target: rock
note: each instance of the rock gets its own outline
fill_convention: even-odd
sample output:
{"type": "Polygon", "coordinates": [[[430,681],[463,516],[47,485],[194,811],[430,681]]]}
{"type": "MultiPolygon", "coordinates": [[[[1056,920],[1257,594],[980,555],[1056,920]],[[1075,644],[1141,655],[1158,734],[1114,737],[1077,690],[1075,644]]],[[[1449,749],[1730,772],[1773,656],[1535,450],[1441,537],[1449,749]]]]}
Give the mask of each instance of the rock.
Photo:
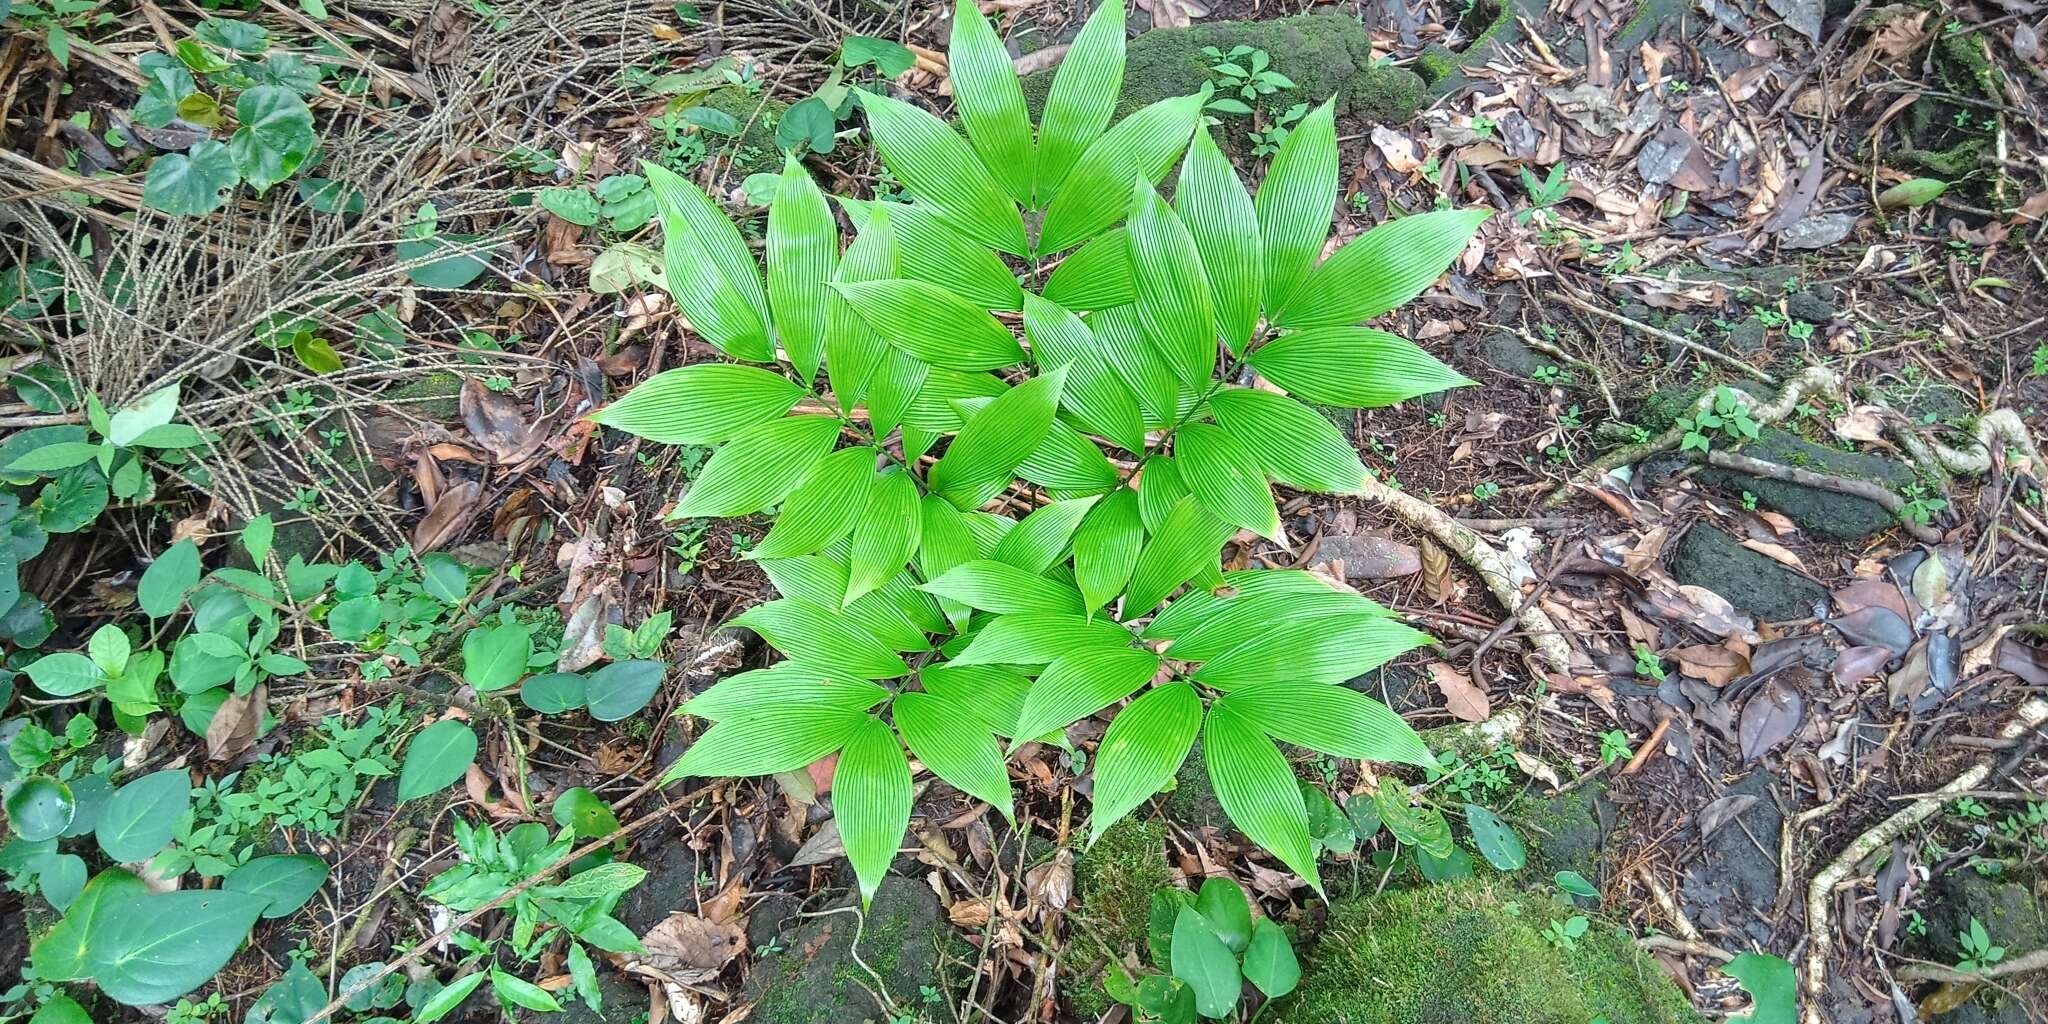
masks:
{"type": "MultiPolygon", "coordinates": [[[[1820,539],[1844,542],[1860,540],[1898,524],[1896,518],[1880,505],[1862,498],[1708,466],[1698,474],[1699,481],[1737,493],[1746,490],[1756,495],[1761,504],[1792,519],[1802,530],[1820,539]]],[[[1916,481],[1914,473],[1903,464],[1883,456],[1851,452],[1814,444],[1775,427],[1766,427],[1758,439],[1740,446],[1739,453],[1781,465],[1880,483],[1898,492],[1916,481]]]]}
{"type": "Polygon", "coordinates": [[[1826,285],[1817,285],[1812,289],[1796,292],[1787,297],[1786,310],[1789,315],[1814,324],[1826,324],[1836,317],[1836,308],[1833,300],[1820,294],[1823,289],[1832,291],[1826,285]]]}
{"type": "Polygon", "coordinates": [[[1741,546],[1733,537],[1702,523],[1688,530],[1670,560],[1670,573],[1679,584],[1702,586],[1764,620],[1800,619],[1812,616],[1814,603],[1827,599],[1827,590],[1769,557],[1741,546]]]}
{"type": "Polygon", "coordinates": [[[1611,824],[1614,812],[1600,784],[1592,784],[1560,795],[1520,805],[1512,815],[1528,851],[1529,877],[1547,879],[1562,871],[1573,871],[1597,884],[1601,874],[1604,839],[1610,828],[1602,823],[1603,816],[1611,824]]]}
{"type": "Polygon", "coordinates": [[[1477,354],[1478,358],[1501,371],[1525,378],[1532,378],[1540,367],[1555,365],[1555,360],[1536,352],[1512,333],[1500,332],[1489,336],[1480,343],[1477,354]]]}
{"type": "Polygon", "coordinates": [[[1693,911],[1699,926],[1709,933],[1730,933],[1743,936],[1747,943],[1762,947],[1771,936],[1768,914],[1778,891],[1777,840],[1783,819],[1770,788],[1769,773],[1759,768],[1729,787],[1718,799],[1730,799],[1734,819],[1719,825],[1703,838],[1703,854],[1685,865],[1680,881],[1681,902],[1693,911]],[[1769,852],[1759,848],[1752,836],[1766,843],[1769,852]]]}
{"type": "MultiPolygon", "coordinates": [[[[1357,19],[1345,14],[1311,14],[1261,21],[1204,21],[1187,28],[1159,28],[1143,33],[1128,44],[1123,90],[1118,107],[1119,116],[1160,100],[1197,92],[1209,79],[1209,66],[1216,62],[1201,52],[1208,45],[1226,51],[1241,44],[1268,52],[1272,68],[1289,77],[1298,87],[1261,98],[1262,105],[1280,111],[1302,101],[1312,105],[1335,97],[1337,113],[1376,122],[1401,123],[1412,117],[1425,92],[1422,78],[1406,68],[1375,67],[1368,33],[1357,19]]],[[[1038,112],[1052,80],[1054,68],[1024,76],[1023,85],[1028,106],[1038,112]]],[[[1242,139],[1251,121],[1242,115],[1226,115],[1216,137],[1230,141],[1242,139]]]]}
{"type": "Polygon", "coordinates": [[[1758,351],[1762,348],[1767,328],[1759,318],[1753,315],[1744,318],[1733,325],[1728,334],[1727,343],[1733,350],[1746,353],[1758,351]]]}
{"type": "Polygon", "coordinates": [[[1164,813],[1174,821],[1189,829],[1209,826],[1229,826],[1229,820],[1222,809],[1207,771],[1202,747],[1198,738],[1176,775],[1174,787],[1165,794],[1163,804],[1164,813]]]}
{"type": "MultiPolygon", "coordinates": [[[[1958,934],[1967,930],[1972,917],[1982,924],[1992,943],[2006,947],[2008,958],[2048,947],[2048,910],[2043,901],[2048,883],[1982,875],[1958,865],[1941,876],[1930,889],[1923,910],[1929,928],[1919,955],[1944,963],[1955,963],[1963,956],[1958,934]]],[[[1956,1011],[1931,1019],[1942,1024],[2023,1024],[2031,1019],[2025,1009],[2028,1000],[2039,1006],[2048,998],[2048,983],[2036,975],[2011,978],[2020,998],[2006,997],[1988,988],[1956,1011]]]]}
{"type": "Polygon", "coordinates": [[[649,872],[641,884],[621,898],[615,916],[636,934],[644,934],[676,911],[695,911],[700,897],[716,890],[700,890],[699,876],[703,866],[698,853],[683,842],[657,835],[648,837],[637,844],[631,861],[649,872]]]}
{"type": "Polygon", "coordinates": [[[1085,1020],[1098,1020],[1113,1004],[1099,982],[1106,962],[1134,954],[1145,961],[1152,893],[1173,884],[1173,876],[1165,855],[1163,826],[1159,822],[1126,819],[1111,827],[1075,864],[1075,904],[1069,915],[1087,926],[1071,930],[1065,960],[1070,969],[1064,973],[1066,1002],[1077,1016],[1085,1020]]]}
{"type": "MultiPolygon", "coordinates": [[[[852,914],[827,914],[803,919],[792,934],[783,937],[782,950],[760,960],[749,977],[746,998],[755,1004],[750,1021],[759,1024],[843,1024],[886,1019],[868,989],[873,983],[852,957],[856,920],[852,914]]],[[[860,960],[879,975],[886,990],[894,996],[915,998],[920,986],[939,984],[942,947],[960,943],[931,889],[919,881],[892,875],[883,880],[867,913],[859,947],[860,960]]],[[[851,897],[837,905],[853,906],[851,897]]]]}
{"type": "Polygon", "coordinates": [[[1419,549],[1383,534],[1367,533],[1343,536],[1324,535],[1320,541],[1310,567],[1325,566],[1341,560],[1345,577],[1354,580],[1384,579],[1412,575],[1421,570],[1419,549]]]}
{"type": "Polygon", "coordinates": [[[1329,925],[1307,956],[1298,994],[1277,1005],[1279,1024],[1421,1024],[1425,1022],[1489,1022],[1493,1024],[1582,1024],[1598,1018],[1632,1024],[1673,1024],[1698,1020],[1685,996],[1653,959],[1638,950],[1624,928],[1597,921],[1567,950],[1545,941],[1541,930],[1576,913],[1542,897],[1518,893],[1497,882],[1468,880],[1340,901],[1331,908],[1329,925]]]}

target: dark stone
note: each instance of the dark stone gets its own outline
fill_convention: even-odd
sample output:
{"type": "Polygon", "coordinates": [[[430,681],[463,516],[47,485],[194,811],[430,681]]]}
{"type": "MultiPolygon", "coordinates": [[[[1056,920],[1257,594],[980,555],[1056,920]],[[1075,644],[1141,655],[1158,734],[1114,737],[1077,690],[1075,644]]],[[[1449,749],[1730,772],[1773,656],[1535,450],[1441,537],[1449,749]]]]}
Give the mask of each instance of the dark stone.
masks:
{"type": "Polygon", "coordinates": [[[1776,852],[1783,817],[1771,792],[1768,772],[1758,769],[1726,789],[1721,797],[1755,797],[1740,813],[1704,838],[1702,855],[1686,865],[1681,880],[1681,903],[1694,909],[1696,920],[1702,931],[1742,936],[1746,945],[1764,946],[1771,936],[1771,911],[1777,897],[1778,879],[1776,852]]]}
{"type": "Polygon", "coordinates": [[[1755,352],[1762,348],[1767,329],[1760,319],[1752,315],[1744,318],[1733,325],[1728,332],[1727,341],[1729,347],[1738,352],[1755,352]]]}
{"type": "Polygon", "coordinates": [[[1593,784],[1546,799],[1528,802],[1517,807],[1511,814],[1523,835],[1527,847],[1530,877],[1547,879],[1562,871],[1573,871],[1596,883],[1600,880],[1604,840],[1608,828],[1602,824],[1603,817],[1612,818],[1612,806],[1605,803],[1603,787],[1593,784]]]}
{"type": "MultiPolygon", "coordinates": [[[[1924,910],[1928,925],[1926,958],[1953,964],[1963,956],[1958,934],[1967,930],[1972,917],[1981,923],[1992,942],[2006,948],[2008,958],[2048,947],[2048,909],[2044,909],[2040,883],[1985,876],[1959,865],[1949,870],[1930,888],[1924,910]]],[[[2031,1020],[2025,1005],[2030,1001],[2039,1006],[2048,995],[2048,984],[2035,975],[2010,979],[2018,999],[1986,988],[1977,997],[1951,1013],[1932,1019],[1943,1024],[2025,1024],[2031,1020]]]]}
{"type": "Polygon", "coordinates": [[[593,1010],[576,997],[573,989],[555,993],[564,1010],[559,1013],[544,1013],[521,1009],[514,1012],[514,1019],[524,1024],[627,1024],[637,1019],[645,1019],[650,1005],[647,987],[600,963],[597,967],[597,979],[603,1010],[593,1010]]]}
{"type": "Polygon", "coordinates": [[[1700,523],[1687,531],[1670,560],[1670,572],[1679,584],[1702,586],[1764,620],[1800,619],[1812,616],[1814,603],[1827,599],[1827,590],[1774,560],[1740,545],[1735,539],[1717,529],[1700,523]]]}
{"type": "MultiPolygon", "coordinates": [[[[755,1004],[750,1020],[766,1024],[843,1024],[886,1017],[870,992],[875,982],[866,971],[873,970],[892,997],[915,999],[921,985],[939,985],[942,946],[959,943],[933,891],[921,882],[893,875],[883,880],[862,923],[851,913],[830,913],[804,919],[782,943],[782,951],[763,957],[749,977],[746,998],[755,1004]],[[858,964],[853,956],[856,928],[861,932],[858,964]]],[[[851,897],[838,905],[852,907],[851,897]]]]}
{"type": "Polygon", "coordinates": [[[695,911],[701,895],[698,880],[703,864],[697,851],[673,837],[655,835],[636,844],[631,861],[649,872],[641,884],[622,897],[615,916],[637,934],[644,934],[676,911],[695,911]]]}
{"type": "MultiPolygon", "coordinates": [[[[1896,525],[1897,519],[1881,506],[1867,499],[1707,466],[1697,476],[1701,482],[1737,493],[1746,489],[1756,495],[1760,503],[1791,518],[1801,529],[1819,539],[1843,542],[1860,540],[1896,525]]],[[[1759,438],[1740,447],[1739,453],[1784,466],[1879,483],[1899,492],[1916,480],[1912,471],[1903,464],[1883,456],[1850,452],[1814,444],[1777,428],[1766,427],[1759,438]]]]}
{"type": "Polygon", "coordinates": [[[1531,378],[1540,367],[1555,365],[1555,361],[1535,351],[1514,335],[1506,332],[1500,332],[1488,336],[1479,344],[1478,357],[1497,369],[1520,377],[1531,378]]]}
{"type": "Polygon", "coordinates": [[[1163,807],[1165,815],[1188,829],[1210,826],[1229,827],[1229,820],[1221,807],[1208,773],[1202,747],[1197,739],[1175,777],[1175,786],[1164,796],[1163,807]]]}
{"type": "Polygon", "coordinates": [[[1817,324],[1826,324],[1836,317],[1836,307],[1832,300],[1823,297],[1814,290],[1794,292],[1787,298],[1786,307],[1788,314],[1801,320],[1817,324]]]}

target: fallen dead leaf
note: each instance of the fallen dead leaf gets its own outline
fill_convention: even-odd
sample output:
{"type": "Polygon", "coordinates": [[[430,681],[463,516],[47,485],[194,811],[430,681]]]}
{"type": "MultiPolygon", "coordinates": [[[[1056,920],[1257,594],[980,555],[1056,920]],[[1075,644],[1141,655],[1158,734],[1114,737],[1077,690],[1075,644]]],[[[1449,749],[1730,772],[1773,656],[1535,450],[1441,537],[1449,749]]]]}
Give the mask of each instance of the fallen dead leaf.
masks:
{"type": "Polygon", "coordinates": [[[1698,645],[1670,651],[1665,655],[1676,661],[1684,673],[1703,680],[1718,688],[1750,672],[1750,661],[1748,657],[1721,645],[1698,645]]]}
{"type": "Polygon", "coordinates": [[[746,949],[746,931],[738,922],[715,923],[693,914],[677,912],[655,925],[641,939],[645,957],[650,964],[687,984],[703,984],[714,980],[727,964],[746,949]]]}
{"type": "Polygon", "coordinates": [[[482,492],[481,483],[471,480],[465,480],[448,487],[433,503],[414,529],[412,537],[414,550],[422,554],[439,549],[455,537],[474,513],[482,492]]]}
{"type": "Polygon", "coordinates": [[[1490,715],[1490,700],[1485,690],[1476,685],[1466,673],[1446,663],[1436,662],[1428,666],[1433,680],[1446,699],[1447,708],[1455,717],[1468,722],[1484,722],[1490,715]]]}
{"type": "Polygon", "coordinates": [[[1757,552],[1781,563],[1796,569],[1804,570],[1804,565],[1797,555],[1781,545],[1769,542],[1746,538],[1740,541],[1741,546],[1757,552]]]}
{"type": "Polygon", "coordinates": [[[267,704],[267,685],[259,683],[248,694],[232,695],[222,702],[206,728],[207,757],[217,762],[229,761],[245,752],[254,744],[267,704]]]}

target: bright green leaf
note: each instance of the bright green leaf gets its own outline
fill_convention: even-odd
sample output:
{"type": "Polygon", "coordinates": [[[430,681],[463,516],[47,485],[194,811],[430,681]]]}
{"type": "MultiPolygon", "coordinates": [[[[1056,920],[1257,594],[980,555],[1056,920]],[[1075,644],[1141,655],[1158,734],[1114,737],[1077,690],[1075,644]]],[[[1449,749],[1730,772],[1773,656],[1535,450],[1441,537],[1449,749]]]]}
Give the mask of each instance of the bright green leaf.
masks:
{"type": "Polygon", "coordinates": [[[397,784],[397,797],[401,802],[433,794],[459,781],[474,761],[478,747],[478,739],[473,729],[465,722],[450,719],[437,722],[421,731],[408,745],[397,784]]]}
{"type": "Polygon", "coordinates": [[[702,445],[731,441],[754,426],[782,417],[805,395],[803,388],[781,376],[759,368],[723,363],[701,363],[667,370],[644,381],[617,400],[590,415],[595,422],[654,441],[672,444],[702,445]]]}
{"type": "Polygon", "coordinates": [[[878,719],[862,715],[850,732],[834,773],[832,797],[833,807],[845,850],[858,878],[863,907],[869,906],[901,844],[908,824],[913,796],[909,765],[894,733],[878,719]]]}

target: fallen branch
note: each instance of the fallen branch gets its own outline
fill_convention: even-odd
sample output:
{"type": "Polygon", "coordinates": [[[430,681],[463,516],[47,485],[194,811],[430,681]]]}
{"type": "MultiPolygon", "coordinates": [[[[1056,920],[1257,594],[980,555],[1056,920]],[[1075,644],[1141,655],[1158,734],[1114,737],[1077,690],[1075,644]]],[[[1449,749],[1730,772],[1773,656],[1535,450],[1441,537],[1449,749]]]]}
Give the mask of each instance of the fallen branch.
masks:
{"type": "Polygon", "coordinates": [[[1904,517],[1905,500],[1890,489],[1878,483],[1782,465],[1727,451],[1712,449],[1703,454],[1705,461],[1712,465],[1758,477],[1768,478],[1861,498],[1879,505],[1894,515],[1914,538],[1930,545],[1941,541],[1941,533],[1926,525],[1914,523],[1904,517]]]}
{"type": "MultiPolygon", "coordinates": [[[[1934,814],[1957,794],[1977,788],[1993,770],[1988,760],[1975,765],[1938,790],[1890,816],[1849,843],[1837,858],[1812,878],[1807,896],[1807,928],[1809,940],[1806,966],[1804,1024],[1824,1024],[1819,1006],[1825,987],[1828,955],[1832,948],[1831,905],[1835,889],[1849,880],[1861,862],[1934,814]]],[[[2001,739],[2016,739],[2048,720],[2048,699],[2034,698],[2023,703],[2000,732],[2001,739]]]]}

